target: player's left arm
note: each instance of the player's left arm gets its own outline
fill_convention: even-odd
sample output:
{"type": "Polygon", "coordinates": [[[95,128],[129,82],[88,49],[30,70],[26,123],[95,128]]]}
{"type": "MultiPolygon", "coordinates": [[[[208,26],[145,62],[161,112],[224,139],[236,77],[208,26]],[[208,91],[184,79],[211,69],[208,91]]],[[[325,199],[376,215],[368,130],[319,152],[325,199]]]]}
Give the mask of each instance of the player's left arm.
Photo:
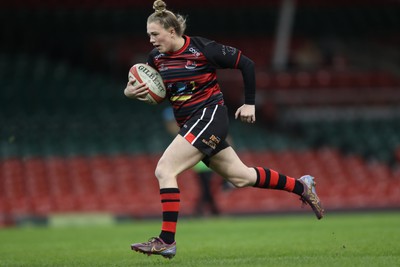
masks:
{"type": "Polygon", "coordinates": [[[250,123],[254,123],[256,119],[255,112],[255,73],[254,62],[250,59],[242,54],[240,54],[239,64],[238,62],[237,68],[241,70],[243,78],[245,91],[245,103],[240,107],[239,107],[235,113],[235,119],[239,118],[244,122],[250,123]]]}
{"type": "Polygon", "coordinates": [[[229,46],[223,45],[212,41],[206,45],[204,52],[205,56],[218,68],[232,68],[241,70],[242,75],[244,84],[245,103],[240,107],[239,107],[235,113],[235,119],[240,118],[242,122],[254,123],[256,119],[255,114],[255,70],[254,63],[251,59],[244,55],[243,55],[241,51],[236,48],[229,46]]]}

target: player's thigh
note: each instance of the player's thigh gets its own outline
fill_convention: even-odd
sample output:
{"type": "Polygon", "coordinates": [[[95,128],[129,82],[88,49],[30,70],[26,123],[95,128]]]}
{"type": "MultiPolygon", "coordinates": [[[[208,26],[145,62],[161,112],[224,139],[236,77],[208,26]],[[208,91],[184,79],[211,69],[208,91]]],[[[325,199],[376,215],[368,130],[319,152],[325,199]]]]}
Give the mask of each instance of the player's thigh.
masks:
{"type": "Polygon", "coordinates": [[[194,147],[185,139],[178,134],[164,152],[158,163],[157,169],[162,172],[161,174],[171,175],[175,176],[188,169],[192,167],[200,161],[204,156],[198,149],[194,147]]]}
{"type": "Polygon", "coordinates": [[[237,186],[242,186],[254,183],[256,179],[256,174],[253,168],[250,168],[243,163],[232,147],[228,147],[210,158],[210,168],[226,179],[232,182],[237,186]]]}

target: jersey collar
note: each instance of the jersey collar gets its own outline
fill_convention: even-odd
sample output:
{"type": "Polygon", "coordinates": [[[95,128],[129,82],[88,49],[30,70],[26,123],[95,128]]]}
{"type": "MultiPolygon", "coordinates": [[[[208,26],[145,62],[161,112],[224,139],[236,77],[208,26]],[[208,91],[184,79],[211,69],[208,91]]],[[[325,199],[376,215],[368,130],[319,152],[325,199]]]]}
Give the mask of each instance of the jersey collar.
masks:
{"type": "Polygon", "coordinates": [[[174,55],[178,55],[182,53],[182,52],[186,50],[190,43],[190,37],[186,35],[183,35],[183,37],[185,40],[185,42],[183,46],[178,50],[174,52],[170,53],[167,54],[174,55]]]}

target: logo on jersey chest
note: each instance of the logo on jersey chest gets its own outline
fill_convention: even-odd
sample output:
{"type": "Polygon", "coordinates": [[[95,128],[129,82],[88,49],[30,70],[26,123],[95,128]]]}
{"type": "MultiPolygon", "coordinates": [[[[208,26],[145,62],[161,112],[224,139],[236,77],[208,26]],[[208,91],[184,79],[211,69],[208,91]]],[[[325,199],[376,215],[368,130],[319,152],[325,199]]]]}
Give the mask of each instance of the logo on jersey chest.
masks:
{"type": "MultiPolygon", "coordinates": [[[[187,62],[183,61],[182,64],[187,70],[191,70],[195,69],[198,65],[196,61],[188,59],[185,61],[187,62]]],[[[162,72],[166,71],[170,69],[168,65],[164,63],[160,63],[158,69],[161,73],[162,72]]]]}
{"type": "Polygon", "coordinates": [[[188,50],[196,57],[200,57],[201,53],[196,49],[194,47],[190,47],[188,50]]]}
{"type": "Polygon", "coordinates": [[[191,70],[195,69],[197,66],[197,65],[196,61],[191,60],[187,60],[185,67],[186,69],[191,70]]]}

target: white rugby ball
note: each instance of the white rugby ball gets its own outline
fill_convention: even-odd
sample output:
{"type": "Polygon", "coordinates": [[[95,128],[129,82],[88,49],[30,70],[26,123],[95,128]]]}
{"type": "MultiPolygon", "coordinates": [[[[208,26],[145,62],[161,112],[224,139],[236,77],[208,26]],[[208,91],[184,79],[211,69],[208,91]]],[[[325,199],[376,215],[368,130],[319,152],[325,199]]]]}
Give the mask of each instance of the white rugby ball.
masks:
{"type": "Polygon", "coordinates": [[[132,77],[136,79],[136,82],[142,83],[146,83],[148,88],[149,88],[148,93],[146,97],[146,103],[153,104],[158,104],[162,102],[166,97],[166,89],[161,76],[157,70],[150,66],[146,64],[141,63],[137,63],[131,67],[127,78],[132,77]]]}

